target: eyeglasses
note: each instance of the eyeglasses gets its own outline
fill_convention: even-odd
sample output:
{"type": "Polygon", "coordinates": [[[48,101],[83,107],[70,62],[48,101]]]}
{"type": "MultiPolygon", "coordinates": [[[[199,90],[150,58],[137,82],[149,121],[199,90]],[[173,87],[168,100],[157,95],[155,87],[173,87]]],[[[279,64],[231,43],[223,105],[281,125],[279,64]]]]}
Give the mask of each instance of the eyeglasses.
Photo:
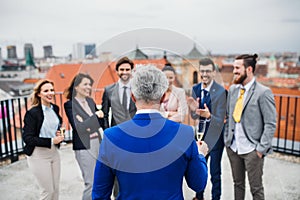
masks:
{"type": "Polygon", "coordinates": [[[204,73],[208,74],[212,72],[212,70],[199,70],[201,74],[205,74],[204,73]]]}
{"type": "Polygon", "coordinates": [[[123,68],[119,68],[118,71],[127,71],[128,72],[132,70],[127,68],[125,68],[127,69],[123,68]]]}

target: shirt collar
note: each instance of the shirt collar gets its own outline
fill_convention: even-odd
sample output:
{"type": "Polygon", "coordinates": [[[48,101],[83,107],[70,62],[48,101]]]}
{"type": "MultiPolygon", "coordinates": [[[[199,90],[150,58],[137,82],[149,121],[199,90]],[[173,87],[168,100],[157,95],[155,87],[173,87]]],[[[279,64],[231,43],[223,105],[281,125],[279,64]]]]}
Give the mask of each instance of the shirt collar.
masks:
{"type": "Polygon", "coordinates": [[[209,92],[213,84],[214,80],[212,80],[210,84],[205,88],[203,88],[203,82],[201,85],[201,90],[204,89],[209,92]]]}
{"type": "Polygon", "coordinates": [[[156,109],[139,109],[141,110],[137,110],[136,114],[140,114],[151,113],[159,113],[160,115],[160,112],[156,109]]]}
{"type": "Polygon", "coordinates": [[[252,86],[253,85],[255,81],[255,76],[251,81],[244,86],[242,84],[238,84],[236,87],[241,89],[243,88],[246,90],[244,91],[249,91],[252,86]]]}
{"type": "Polygon", "coordinates": [[[123,88],[125,86],[130,89],[131,87],[131,83],[130,79],[129,81],[126,85],[122,82],[121,81],[119,78],[118,85],[119,83],[119,88],[123,88]]]}
{"type": "Polygon", "coordinates": [[[51,103],[50,108],[49,107],[42,104],[41,107],[42,105],[42,110],[45,111],[51,109],[49,108],[53,109],[53,107],[51,103]]]}

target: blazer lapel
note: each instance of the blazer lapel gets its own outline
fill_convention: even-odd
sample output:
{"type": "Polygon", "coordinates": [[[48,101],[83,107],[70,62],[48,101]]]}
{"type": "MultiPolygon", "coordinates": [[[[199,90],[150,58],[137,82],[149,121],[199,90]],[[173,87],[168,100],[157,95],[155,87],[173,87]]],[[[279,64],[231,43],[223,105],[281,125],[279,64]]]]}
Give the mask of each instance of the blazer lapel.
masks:
{"type": "Polygon", "coordinates": [[[253,95],[254,93],[256,82],[254,82],[249,90],[249,91],[244,102],[243,107],[243,111],[244,109],[253,95]]]}
{"type": "Polygon", "coordinates": [[[212,86],[209,92],[210,94],[211,100],[213,100],[215,96],[217,90],[216,89],[216,82],[214,81],[212,86]]]}
{"type": "Polygon", "coordinates": [[[93,101],[90,101],[92,100],[88,98],[86,99],[88,104],[88,105],[92,112],[93,113],[97,112],[96,111],[96,106],[93,101]]]}
{"type": "Polygon", "coordinates": [[[117,103],[118,107],[122,107],[120,102],[119,89],[119,85],[120,84],[116,83],[114,88],[113,89],[111,99],[112,102],[115,102],[112,104],[116,105],[117,103]]]}
{"type": "Polygon", "coordinates": [[[74,114],[78,114],[85,119],[89,117],[88,113],[84,110],[77,100],[78,99],[73,99],[76,101],[73,101],[74,107],[75,108],[73,108],[75,112],[74,113],[74,114]]]}
{"type": "Polygon", "coordinates": [[[41,104],[39,105],[38,106],[37,113],[38,119],[37,117],[38,123],[38,130],[40,130],[42,126],[44,119],[44,115],[41,104]]]}
{"type": "Polygon", "coordinates": [[[237,100],[238,100],[239,91],[239,87],[234,86],[236,87],[235,88],[233,91],[231,99],[233,100],[230,101],[230,105],[232,106],[229,106],[233,109],[231,109],[233,113],[237,100]]]}

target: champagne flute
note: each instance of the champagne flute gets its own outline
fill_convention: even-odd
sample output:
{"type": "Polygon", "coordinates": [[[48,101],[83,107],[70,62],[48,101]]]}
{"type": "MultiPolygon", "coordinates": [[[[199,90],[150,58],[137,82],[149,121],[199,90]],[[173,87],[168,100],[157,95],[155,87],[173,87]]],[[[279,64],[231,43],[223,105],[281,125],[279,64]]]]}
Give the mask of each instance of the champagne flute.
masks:
{"type": "Polygon", "coordinates": [[[204,135],[206,127],[206,120],[200,120],[199,123],[199,128],[196,134],[197,141],[201,141],[204,135]]]}
{"type": "Polygon", "coordinates": [[[59,128],[61,136],[65,136],[66,126],[63,122],[60,126],[60,128],[59,128]]]}

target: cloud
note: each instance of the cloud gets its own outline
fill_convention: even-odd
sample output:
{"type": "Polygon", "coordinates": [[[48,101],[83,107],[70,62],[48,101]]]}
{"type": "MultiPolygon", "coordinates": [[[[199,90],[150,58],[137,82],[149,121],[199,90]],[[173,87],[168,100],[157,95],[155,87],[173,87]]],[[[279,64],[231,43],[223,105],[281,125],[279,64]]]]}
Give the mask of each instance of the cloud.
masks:
{"type": "Polygon", "coordinates": [[[282,22],[287,23],[300,23],[300,18],[285,18],[287,19],[282,19],[282,22]]]}

